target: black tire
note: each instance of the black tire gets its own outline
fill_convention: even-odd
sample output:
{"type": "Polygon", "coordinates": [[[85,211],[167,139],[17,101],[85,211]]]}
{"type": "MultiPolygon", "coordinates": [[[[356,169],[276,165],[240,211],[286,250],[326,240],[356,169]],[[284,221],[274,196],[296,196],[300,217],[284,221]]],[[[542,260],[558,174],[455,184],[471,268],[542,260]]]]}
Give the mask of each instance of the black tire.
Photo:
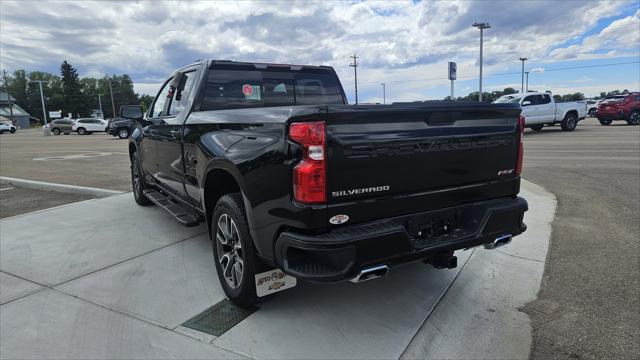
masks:
{"type": "Polygon", "coordinates": [[[212,246],[215,264],[220,283],[227,297],[235,304],[241,307],[250,307],[258,301],[255,284],[255,273],[265,267],[256,256],[252,238],[249,231],[242,196],[239,192],[221,196],[214,210],[211,221],[212,246]],[[238,266],[240,264],[240,275],[237,274],[238,266]],[[227,269],[228,276],[225,276],[225,269],[227,269]],[[239,257],[242,262],[236,262],[239,257]]]}
{"type": "Polygon", "coordinates": [[[11,128],[10,133],[13,134],[17,131],[16,130],[15,128],[11,128]]]}
{"type": "Polygon", "coordinates": [[[596,109],[591,109],[588,111],[588,115],[591,117],[595,117],[596,115],[596,109]]]}
{"type": "Polygon", "coordinates": [[[604,126],[607,126],[611,124],[612,122],[612,120],[610,119],[599,119],[600,124],[604,126]]]}
{"type": "Polygon", "coordinates": [[[64,132],[64,135],[68,135],[71,133],[69,132],[64,132]]]}
{"type": "Polygon", "coordinates": [[[640,123],[640,111],[636,110],[635,110],[631,112],[627,120],[627,123],[630,125],[639,125],[640,123]]]}
{"type": "Polygon", "coordinates": [[[575,114],[570,112],[566,115],[564,119],[562,120],[561,125],[562,130],[567,131],[574,131],[577,126],[578,120],[576,115],[575,114]]]}
{"type": "Polygon", "coordinates": [[[138,157],[137,152],[133,152],[131,159],[131,171],[132,185],[134,197],[136,203],[142,206],[147,206],[153,204],[144,194],[144,190],[146,186],[140,165],[138,157]]]}
{"type": "Polygon", "coordinates": [[[3,134],[4,132],[4,130],[0,130],[0,134],[3,134]]]}
{"type": "Polygon", "coordinates": [[[117,134],[118,138],[122,139],[126,139],[129,138],[130,134],[130,132],[128,128],[121,128],[117,129],[117,134]]]}
{"type": "Polygon", "coordinates": [[[534,125],[530,126],[531,129],[535,131],[541,131],[543,129],[544,125],[545,124],[536,124],[538,125],[534,125]]]}
{"type": "Polygon", "coordinates": [[[82,127],[81,127],[77,129],[77,133],[80,135],[86,135],[87,133],[86,129],[82,127]]]}
{"type": "Polygon", "coordinates": [[[54,128],[52,131],[54,135],[60,135],[61,132],[58,128],[54,128]]]}

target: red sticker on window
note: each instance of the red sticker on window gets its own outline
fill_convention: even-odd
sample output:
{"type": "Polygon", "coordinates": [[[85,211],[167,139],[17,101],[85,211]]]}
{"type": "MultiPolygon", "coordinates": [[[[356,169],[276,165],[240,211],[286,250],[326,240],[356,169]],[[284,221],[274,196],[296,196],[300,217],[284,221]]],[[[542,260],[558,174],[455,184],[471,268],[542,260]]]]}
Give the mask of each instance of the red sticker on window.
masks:
{"type": "Polygon", "coordinates": [[[245,84],[244,86],[243,84],[242,90],[243,94],[248,97],[249,95],[250,97],[253,93],[253,86],[251,85],[245,84]]]}

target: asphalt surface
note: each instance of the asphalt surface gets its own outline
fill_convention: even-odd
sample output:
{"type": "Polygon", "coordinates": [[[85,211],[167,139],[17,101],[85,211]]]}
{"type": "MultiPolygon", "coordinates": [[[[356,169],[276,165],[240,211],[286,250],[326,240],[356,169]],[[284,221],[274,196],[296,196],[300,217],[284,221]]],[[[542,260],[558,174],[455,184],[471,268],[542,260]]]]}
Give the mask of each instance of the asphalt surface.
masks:
{"type": "Polygon", "coordinates": [[[0,175],[24,179],[101,188],[122,191],[130,191],[130,182],[128,148],[128,141],[119,139],[103,133],[97,133],[81,136],[76,134],[43,136],[42,129],[18,130],[15,134],[0,134],[0,175]]]}
{"type": "Polygon", "coordinates": [[[630,126],[623,122],[616,122],[610,127],[601,126],[593,119],[586,119],[571,133],[562,132],[558,126],[545,128],[540,132],[527,131],[525,137],[524,177],[554,193],[559,201],[544,275],[538,298],[523,309],[532,319],[534,329],[531,359],[593,359],[616,358],[637,359],[640,352],[640,145],[640,126],[630,126]]]}
{"type": "Polygon", "coordinates": [[[0,186],[0,219],[44,209],[93,198],[93,197],[85,195],[64,193],[31,189],[27,189],[4,184],[0,186]]]}

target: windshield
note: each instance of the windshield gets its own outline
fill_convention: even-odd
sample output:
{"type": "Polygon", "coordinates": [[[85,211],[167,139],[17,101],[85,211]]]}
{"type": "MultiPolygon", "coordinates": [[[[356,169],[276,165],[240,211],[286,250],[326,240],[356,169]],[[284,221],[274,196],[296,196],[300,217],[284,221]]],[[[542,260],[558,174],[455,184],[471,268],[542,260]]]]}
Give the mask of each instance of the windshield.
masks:
{"type": "Polygon", "coordinates": [[[503,96],[494,101],[494,103],[519,103],[521,97],[513,96],[503,96]]]}
{"type": "Polygon", "coordinates": [[[202,110],[211,110],[256,107],[266,107],[296,105],[334,104],[345,104],[344,98],[336,76],[332,71],[325,69],[314,69],[304,68],[300,70],[292,70],[287,67],[278,67],[259,69],[254,67],[228,66],[214,66],[214,69],[208,73],[202,106],[202,110]]]}

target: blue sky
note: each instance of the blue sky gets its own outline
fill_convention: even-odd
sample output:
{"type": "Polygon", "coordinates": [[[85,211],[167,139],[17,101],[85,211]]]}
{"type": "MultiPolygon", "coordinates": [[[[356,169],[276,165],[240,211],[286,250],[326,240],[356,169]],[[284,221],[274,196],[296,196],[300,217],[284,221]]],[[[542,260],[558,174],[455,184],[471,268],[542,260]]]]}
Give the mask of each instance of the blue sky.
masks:
{"type": "Polygon", "coordinates": [[[590,96],[616,89],[640,90],[640,9],[637,1],[368,1],[203,2],[137,1],[16,2],[3,0],[0,4],[0,65],[9,70],[21,69],[57,72],[64,58],[79,69],[80,76],[101,76],[106,73],[128,73],[134,81],[137,92],[155,94],[159,83],[176,68],[201,58],[330,65],[338,72],[349,98],[353,100],[353,69],[349,67],[349,56],[355,52],[360,58],[359,77],[359,97],[361,102],[382,102],[382,82],[386,83],[388,101],[406,101],[444,98],[450,92],[447,78],[447,61],[457,61],[459,79],[456,83],[456,96],[478,90],[478,30],[471,27],[473,21],[491,22],[492,28],[485,31],[484,91],[489,91],[510,86],[520,88],[520,56],[527,57],[526,70],[530,71],[529,88],[564,93],[580,91],[590,96]]]}

